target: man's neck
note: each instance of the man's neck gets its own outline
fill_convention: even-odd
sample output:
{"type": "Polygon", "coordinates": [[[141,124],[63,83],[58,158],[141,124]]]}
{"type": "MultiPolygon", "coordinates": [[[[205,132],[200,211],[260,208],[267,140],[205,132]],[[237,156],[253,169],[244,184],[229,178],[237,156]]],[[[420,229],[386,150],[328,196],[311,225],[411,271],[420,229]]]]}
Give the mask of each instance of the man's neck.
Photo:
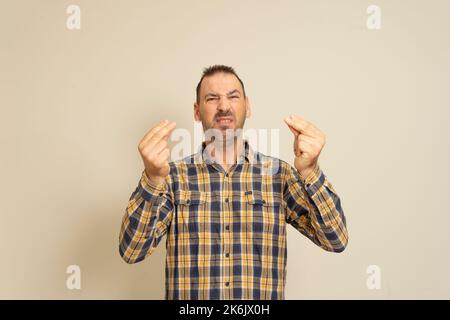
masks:
{"type": "Polygon", "coordinates": [[[245,151],[243,139],[235,138],[234,139],[219,141],[206,141],[206,145],[210,147],[208,149],[210,152],[209,157],[222,166],[226,172],[232,166],[237,163],[238,156],[239,156],[245,151]]]}

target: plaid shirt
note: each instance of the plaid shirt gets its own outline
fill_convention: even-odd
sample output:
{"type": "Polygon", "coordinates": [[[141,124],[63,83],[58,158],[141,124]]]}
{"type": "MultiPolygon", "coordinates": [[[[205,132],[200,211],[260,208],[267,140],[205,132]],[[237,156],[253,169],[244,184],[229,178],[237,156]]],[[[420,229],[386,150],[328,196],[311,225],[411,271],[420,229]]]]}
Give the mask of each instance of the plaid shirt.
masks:
{"type": "Polygon", "coordinates": [[[127,263],[136,263],[151,255],[161,240],[166,234],[166,284],[165,299],[283,299],[287,272],[286,267],[287,254],[286,225],[290,224],[317,245],[330,252],[340,252],[345,249],[348,239],[345,216],[338,195],[319,167],[305,179],[301,178],[296,169],[282,160],[254,151],[245,139],[245,152],[227,172],[218,164],[203,160],[204,141],[197,153],[178,161],[169,162],[170,172],[164,184],[154,185],[143,172],[138,185],[130,198],[123,217],[119,238],[119,253],[127,263]]]}

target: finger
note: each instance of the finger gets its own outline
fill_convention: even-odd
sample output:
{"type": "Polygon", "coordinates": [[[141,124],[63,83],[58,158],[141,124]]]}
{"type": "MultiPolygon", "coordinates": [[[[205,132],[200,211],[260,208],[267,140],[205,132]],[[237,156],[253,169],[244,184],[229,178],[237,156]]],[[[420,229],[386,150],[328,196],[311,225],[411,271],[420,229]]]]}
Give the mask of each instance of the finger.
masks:
{"type": "Polygon", "coordinates": [[[163,140],[168,141],[169,136],[170,138],[170,134],[172,131],[172,129],[169,133],[162,137],[159,141],[163,140]]]}
{"type": "MultiPolygon", "coordinates": [[[[165,135],[169,134],[169,132],[167,132],[167,128],[172,129],[176,126],[176,123],[172,121],[168,121],[167,123],[153,132],[153,133],[149,138],[149,140],[155,139],[158,140],[162,139],[165,135]]],[[[170,129],[169,131],[171,131],[170,129]]]]}
{"type": "Polygon", "coordinates": [[[174,122],[170,122],[165,126],[164,126],[154,133],[152,137],[149,139],[153,140],[158,141],[162,139],[166,136],[168,137],[172,131],[176,126],[176,123],[174,122]]]}
{"type": "Polygon", "coordinates": [[[158,154],[166,148],[168,144],[167,140],[163,139],[161,139],[151,148],[153,154],[158,154]]]}
{"type": "Polygon", "coordinates": [[[161,138],[167,141],[170,136],[170,135],[173,130],[169,130],[171,131],[163,137],[161,138]]]}
{"type": "Polygon", "coordinates": [[[168,148],[164,148],[158,155],[155,160],[155,165],[161,168],[162,167],[167,164],[168,164],[168,160],[170,155],[170,151],[168,148]]]}
{"type": "Polygon", "coordinates": [[[317,137],[324,138],[324,133],[311,122],[309,122],[304,119],[303,119],[305,122],[307,126],[311,132],[311,133],[315,133],[314,137],[316,138],[317,137]]]}
{"type": "Polygon", "coordinates": [[[149,148],[153,148],[160,140],[167,140],[167,139],[176,126],[176,122],[172,122],[167,125],[163,127],[155,133],[153,135],[147,143],[147,144],[149,148]]]}
{"type": "Polygon", "coordinates": [[[291,117],[294,121],[298,121],[303,124],[306,128],[307,129],[313,131],[317,133],[321,132],[313,123],[307,120],[302,117],[294,115],[291,115],[291,117]]]}
{"type": "Polygon", "coordinates": [[[319,130],[311,123],[300,117],[293,115],[290,116],[285,118],[285,121],[290,125],[296,130],[300,132],[313,137],[319,134],[320,134],[320,130],[319,130]]]}
{"type": "Polygon", "coordinates": [[[286,119],[285,121],[287,125],[290,130],[294,135],[295,136],[297,137],[300,133],[300,132],[296,130],[290,125],[286,122],[286,119]]]}
{"type": "Polygon", "coordinates": [[[168,160],[170,155],[170,149],[168,148],[166,148],[162,150],[158,155],[158,156],[164,160],[168,160]]]}
{"type": "Polygon", "coordinates": [[[287,116],[284,120],[293,134],[297,137],[300,133],[311,135],[311,133],[306,131],[305,128],[305,124],[301,122],[288,117],[287,116]]]}
{"type": "Polygon", "coordinates": [[[315,137],[313,138],[309,136],[304,134],[300,134],[298,137],[298,139],[302,141],[306,141],[315,146],[318,147],[320,146],[320,141],[317,140],[319,139],[315,137]]]}
{"type": "Polygon", "coordinates": [[[157,131],[164,126],[168,124],[169,121],[167,120],[162,120],[162,121],[158,123],[158,125],[150,129],[144,136],[141,141],[143,143],[149,139],[150,139],[153,134],[157,131]]]}

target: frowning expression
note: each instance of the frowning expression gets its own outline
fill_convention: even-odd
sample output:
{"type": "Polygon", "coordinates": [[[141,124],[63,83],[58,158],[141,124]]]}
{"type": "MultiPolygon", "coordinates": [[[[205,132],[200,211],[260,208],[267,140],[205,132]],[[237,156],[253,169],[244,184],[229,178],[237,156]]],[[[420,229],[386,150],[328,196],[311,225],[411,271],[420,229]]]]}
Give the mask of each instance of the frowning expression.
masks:
{"type": "Polygon", "coordinates": [[[197,121],[201,121],[204,131],[214,128],[224,131],[227,129],[243,129],[246,118],[250,117],[250,106],[248,97],[244,97],[243,89],[237,77],[232,74],[219,72],[204,78],[200,87],[200,95],[199,103],[194,102],[194,116],[197,121]]]}

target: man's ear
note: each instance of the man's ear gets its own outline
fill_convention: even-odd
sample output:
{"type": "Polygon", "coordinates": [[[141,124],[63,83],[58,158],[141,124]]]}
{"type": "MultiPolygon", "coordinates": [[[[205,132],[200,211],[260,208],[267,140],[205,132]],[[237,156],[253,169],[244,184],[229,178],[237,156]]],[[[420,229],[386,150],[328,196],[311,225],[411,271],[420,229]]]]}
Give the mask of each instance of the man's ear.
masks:
{"type": "Polygon", "coordinates": [[[251,105],[249,99],[248,95],[247,97],[246,95],[246,118],[250,118],[251,114],[251,105]]]}
{"type": "Polygon", "coordinates": [[[199,106],[197,102],[194,102],[194,118],[197,122],[201,121],[199,106]]]}

